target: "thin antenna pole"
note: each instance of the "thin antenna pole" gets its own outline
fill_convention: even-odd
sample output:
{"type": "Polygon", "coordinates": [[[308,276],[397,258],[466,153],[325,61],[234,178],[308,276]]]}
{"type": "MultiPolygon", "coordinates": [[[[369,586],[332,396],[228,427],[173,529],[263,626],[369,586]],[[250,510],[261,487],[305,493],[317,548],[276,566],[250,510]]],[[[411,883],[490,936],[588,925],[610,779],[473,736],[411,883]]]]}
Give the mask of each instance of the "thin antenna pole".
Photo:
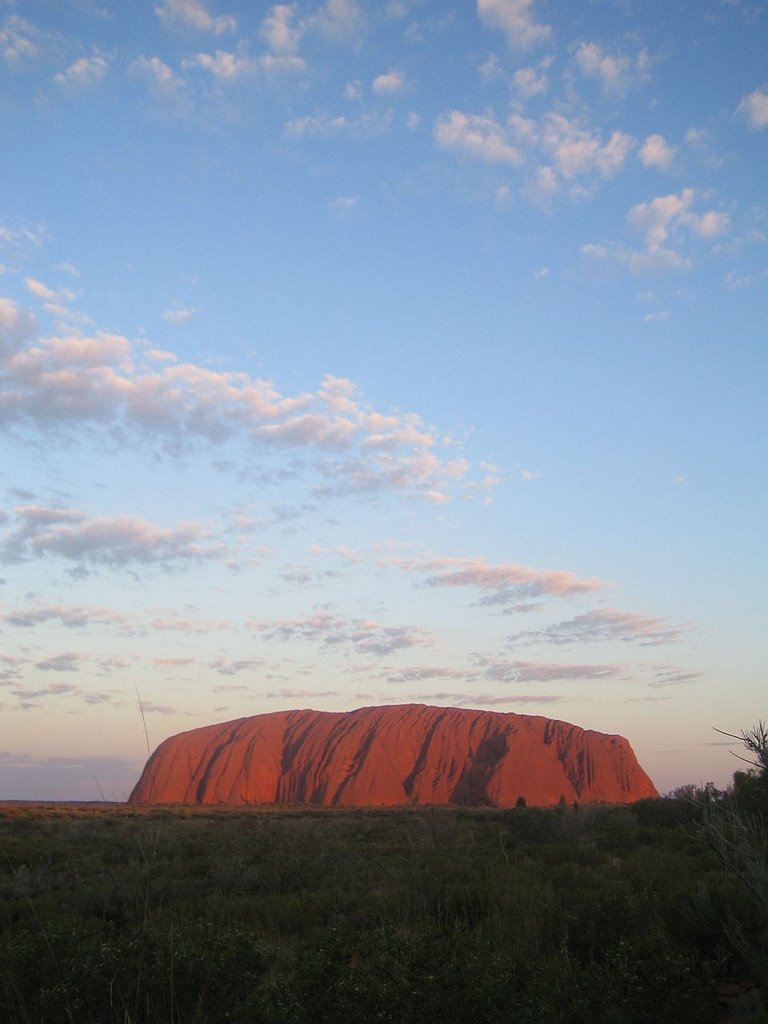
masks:
{"type": "Polygon", "coordinates": [[[144,730],[147,750],[148,759],[151,755],[150,745],[147,727],[143,705],[137,685],[135,686],[136,693],[144,730]]]}

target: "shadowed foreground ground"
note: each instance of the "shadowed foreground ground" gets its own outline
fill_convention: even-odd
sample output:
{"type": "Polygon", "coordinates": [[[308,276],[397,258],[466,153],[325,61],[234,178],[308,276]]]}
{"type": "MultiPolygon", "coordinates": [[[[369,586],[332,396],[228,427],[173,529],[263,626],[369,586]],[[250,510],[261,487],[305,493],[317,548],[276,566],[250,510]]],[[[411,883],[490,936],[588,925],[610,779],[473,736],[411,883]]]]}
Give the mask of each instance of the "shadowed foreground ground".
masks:
{"type": "Polygon", "coordinates": [[[715,1022],[722,1018],[717,989],[738,966],[727,951],[719,927],[697,909],[696,892],[701,884],[733,897],[698,836],[692,805],[670,800],[647,800],[633,806],[512,810],[437,808],[377,810],[138,808],[123,805],[0,804],[0,1018],[13,1022],[201,1022],[247,1021],[286,1024],[357,1022],[564,1022],[715,1022]]]}

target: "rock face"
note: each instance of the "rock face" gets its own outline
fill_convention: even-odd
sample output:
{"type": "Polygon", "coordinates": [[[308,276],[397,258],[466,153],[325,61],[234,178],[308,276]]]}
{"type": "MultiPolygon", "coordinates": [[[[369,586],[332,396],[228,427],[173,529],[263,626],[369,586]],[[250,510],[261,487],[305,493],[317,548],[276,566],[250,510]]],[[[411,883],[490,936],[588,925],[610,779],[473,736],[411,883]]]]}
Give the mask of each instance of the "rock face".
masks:
{"type": "Polygon", "coordinates": [[[658,795],[627,740],[543,717],[419,705],[364,708],[344,713],[297,710],[260,715],[197,729],[168,738],[153,753],[129,799],[133,803],[155,804],[170,803],[244,805],[278,803],[344,807],[451,804],[511,807],[522,796],[528,805],[546,806],[565,801],[626,803],[658,795]]]}

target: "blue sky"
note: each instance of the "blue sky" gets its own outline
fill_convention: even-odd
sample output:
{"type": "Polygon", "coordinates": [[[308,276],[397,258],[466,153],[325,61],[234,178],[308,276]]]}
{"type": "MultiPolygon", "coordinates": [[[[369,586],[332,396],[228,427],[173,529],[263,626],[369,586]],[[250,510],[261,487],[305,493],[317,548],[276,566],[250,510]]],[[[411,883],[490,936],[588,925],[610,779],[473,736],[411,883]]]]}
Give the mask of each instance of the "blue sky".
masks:
{"type": "Polygon", "coordinates": [[[723,785],[738,764],[712,725],[735,732],[765,716],[767,148],[768,136],[768,10],[752,0],[545,2],[541,0],[333,0],[275,5],[222,0],[0,0],[0,798],[124,799],[147,756],[139,694],[151,745],[182,729],[293,706],[333,710],[408,701],[540,714],[627,736],[660,790],[709,778],[723,785]]]}

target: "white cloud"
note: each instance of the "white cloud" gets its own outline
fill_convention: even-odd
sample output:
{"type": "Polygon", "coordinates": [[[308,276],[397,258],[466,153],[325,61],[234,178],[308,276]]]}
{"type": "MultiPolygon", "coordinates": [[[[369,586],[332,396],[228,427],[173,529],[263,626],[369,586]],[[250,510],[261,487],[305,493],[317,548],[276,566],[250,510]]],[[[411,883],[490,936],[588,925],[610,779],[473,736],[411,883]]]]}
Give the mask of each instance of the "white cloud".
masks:
{"type": "Polygon", "coordinates": [[[129,66],[129,72],[138,78],[146,82],[155,98],[163,108],[182,117],[190,111],[191,104],[186,82],[174,73],[169,66],[156,56],[147,58],[142,55],[132,62],[129,66]]]}
{"type": "Polygon", "coordinates": [[[393,111],[366,113],[352,118],[342,115],[330,115],[323,112],[298,118],[287,123],[285,129],[288,134],[296,136],[331,136],[347,134],[358,136],[378,135],[389,130],[393,122],[393,111]]]}
{"type": "Polygon", "coordinates": [[[634,273],[657,272],[683,269],[691,265],[691,259],[680,251],[682,244],[692,235],[705,242],[713,240],[730,230],[730,217],[726,213],[712,209],[699,212],[693,208],[701,199],[701,194],[689,187],[678,193],[657,197],[647,202],[637,204],[630,209],[627,220],[631,226],[643,235],[645,247],[640,253],[613,243],[589,243],[581,247],[581,255],[627,264],[634,273]]]}
{"type": "Polygon", "coordinates": [[[262,23],[260,34],[274,54],[295,55],[297,51],[304,30],[303,26],[294,24],[296,9],[295,4],[278,4],[273,7],[262,23]]]}
{"type": "Polygon", "coordinates": [[[308,27],[316,29],[322,34],[333,41],[350,43],[355,46],[360,38],[364,25],[364,21],[358,0],[326,0],[312,18],[308,19],[308,27]]]}
{"type": "Polygon", "coordinates": [[[631,136],[615,130],[607,141],[603,141],[597,131],[588,129],[558,113],[550,112],[545,117],[541,130],[542,147],[551,153],[561,175],[566,178],[572,178],[577,175],[596,172],[603,178],[610,178],[619,171],[635,143],[631,136]]]}
{"type": "Polygon", "coordinates": [[[464,152],[487,163],[506,163],[516,166],[520,165],[524,158],[521,150],[511,144],[507,130],[491,116],[465,114],[454,109],[443,116],[435,124],[435,137],[439,145],[446,148],[464,152]]]}
{"type": "Polygon", "coordinates": [[[259,58],[259,64],[267,74],[300,73],[306,70],[306,62],[298,53],[299,44],[307,28],[307,22],[295,23],[296,9],[295,4],[278,4],[273,7],[262,22],[260,33],[271,51],[259,58]]]}
{"type": "Polygon", "coordinates": [[[390,70],[389,72],[378,75],[372,82],[372,88],[375,93],[380,94],[392,94],[402,91],[405,85],[405,76],[403,72],[399,70],[390,70]]]}
{"type": "Polygon", "coordinates": [[[234,30],[237,24],[235,18],[231,16],[215,16],[210,13],[206,0],[162,0],[161,4],[155,8],[155,13],[168,28],[220,34],[234,30]]]}
{"type": "Polygon", "coordinates": [[[662,170],[669,170],[673,164],[675,152],[673,147],[669,145],[662,135],[656,134],[646,137],[639,151],[639,159],[645,167],[655,167],[662,170]]]}
{"type": "Polygon", "coordinates": [[[54,80],[58,85],[72,89],[83,88],[97,83],[104,77],[108,68],[108,62],[103,56],[96,54],[90,57],[83,57],[71,64],[64,72],[54,75],[54,80]]]}
{"type": "Polygon", "coordinates": [[[505,33],[510,47],[516,49],[526,49],[548,40],[552,33],[549,25],[536,23],[533,14],[533,0],[477,0],[477,8],[480,19],[490,27],[499,29],[505,33]]]}
{"type": "Polygon", "coordinates": [[[636,142],[628,135],[617,130],[607,139],[603,139],[598,131],[554,111],[547,112],[539,121],[514,112],[502,124],[491,114],[473,115],[454,110],[440,116],[435,125],[435,137],[438,145],[468,154],[487,163],[503,163],[515,166],[534,163],[537,157],[544,156],[545,162],[531,168],[521,191],[532,201],[546,206],[565,183],[570,183],[571,198],[580,198],[591,193],[574,179],[588,177],[611,178],[622,168],[636,142]]]}
{"type": "Polygon", "coordinates": [[[12,67],[19,67],[25,62],[35,60],[41,52],[40,37],[39,31],[29,22],[17,15],[12,14],[7,17],[0,30],[0,53],[7,64],[12,67]]]}
{"type": "Polygon", "coordinates": [[[331,202],[331,208],[333,212],[340,216],[346,216],[352,213],[359,203],[359,197],[355,196],[339,196],[331,202]]]}
{"type": "Polygon", "coordinates": [[[631,225],[644,233],[647,248],[651,251],[660,249],[666,241],[675,222],[690,206],[694,202],[695,192],[694,188],[685,188],[679,195],[671,194],[655,198],[649,202],[637,204],[631,208],[628,218],[631,225]]]}
{"type": "Polygon", "coordinates": [[[764,85],[742,98],[737,111],[746,118],[753,130],[762,130],[768,126],[768,85],[764,85]]]}
{"type": "Polygon", "coordinates": [[[241,49],[236,52],[225,51],[217,49],[214,54],[200,52],[192,57],[182,59],[182,65],[185,69],[196,67],[208,72],[217,80],[223,82],[231,82],[248,76],[254,73],[259,65],[241,49]]]}
{"type": "Polygon", "coordinates": [[[646,249],[644,253],[634,254],[630,257],[630,265],[634,271],[678,269],[687,265],[689,261],[668,245],[673,236],[683,231],[688,231],[704,241],[709,241],[727,232],[730,227],[730,217],[725,213],[714,210],[696,212],[692,208],[699,196],[694,188],[685,188],[680,193],[657,197],[649,202],[635,205],[628,213],[629,223],[644,234],[646,249]]]}
{"type": "Polygon", "coordinates": [[[575,59],[578,67],[584,76],[597,78],[606,93],[623,93],[635,83],[647,79],[650,60],[647,50],[643,49],[634,57],[630,57],[625,54],[610,53],[594,42],[582,42],[575,49],[575,59]]]}
{"type": "Polygon", "coordinates": [[[711,210],[699,215],[692,213],[687,213],[682,220],[699,237],[705,240],[709,240],[727,232],[730,227],[730,218],[727,213],[711,210]]]}
{"type": "Polygon", "coordinates": [[[161,313],[162,319],[172,323],[180,324],[188,322],[199,311],[197,307],[188,306],[180,303],[174,302],[171,307],[161,313]]]}
{"type": "Polygon", "coordinates": [[[546,92],[549,86],[549,80],[545,71],[551,64],[551,59],[546,59],[535,66],[517,69],[512,76],[512,84],[517,93],[526,99],[546,92]]]}

